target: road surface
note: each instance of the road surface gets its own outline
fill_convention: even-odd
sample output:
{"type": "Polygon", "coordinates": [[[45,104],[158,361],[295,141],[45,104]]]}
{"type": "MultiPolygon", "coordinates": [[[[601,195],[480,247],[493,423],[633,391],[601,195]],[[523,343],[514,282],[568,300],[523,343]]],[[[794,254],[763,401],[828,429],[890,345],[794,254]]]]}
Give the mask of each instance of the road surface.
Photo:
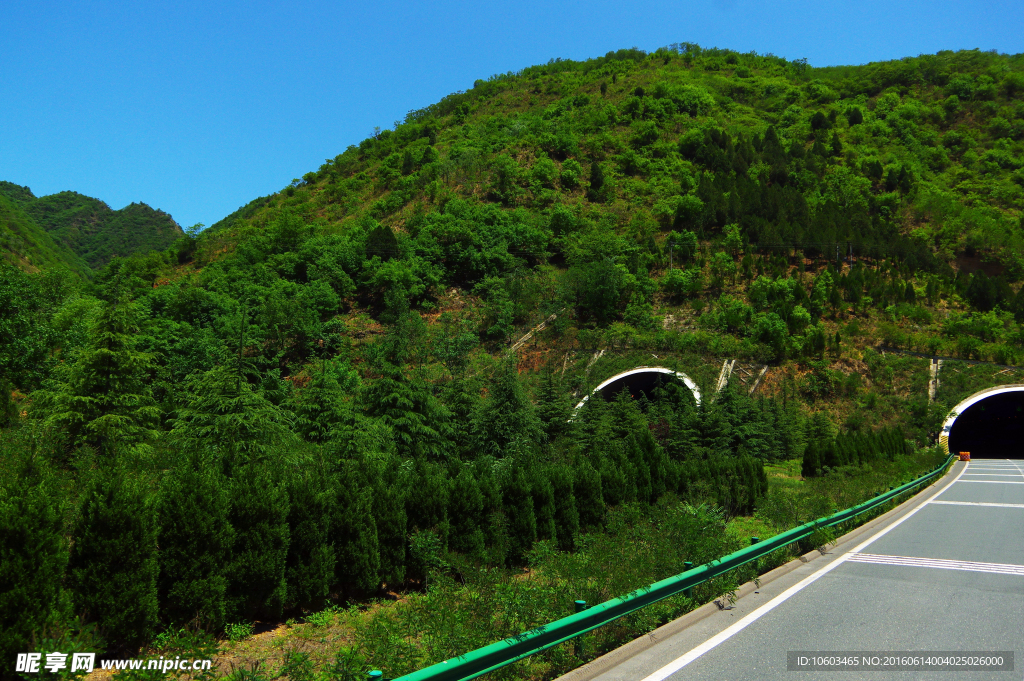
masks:
{"type": "MultiPolygon", "coordinates": [[[[629,646],[562,678],[578,681],[666,681],[699,680],[714,681],[832,679],[839,681],[898,679],[1024,679],[1024,460],[990,459],[956,464],[946,476],[913,499],[833,549],[741,597],[731,609],[718,611],[649,646],[650,640],[634,642],[647,648],[630,656],[629,646]],[[880,656],[897,652],[1004,652],[1014,652],[1013,671],[924,671],[920,670],[826,671],[789,670],[790,653],[854,651],[860,659],[868,651],[880,656]]],[[[828,661],[845,665],[851,656],[828,661]]]]}

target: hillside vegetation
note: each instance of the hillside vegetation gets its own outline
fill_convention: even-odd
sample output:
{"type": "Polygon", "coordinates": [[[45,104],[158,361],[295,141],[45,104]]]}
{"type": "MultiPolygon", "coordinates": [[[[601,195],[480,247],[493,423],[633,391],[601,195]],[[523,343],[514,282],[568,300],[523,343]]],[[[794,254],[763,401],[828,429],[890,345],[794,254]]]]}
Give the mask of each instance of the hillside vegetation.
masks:
{"type": "MultiPolygon", "coordinates": [[[[188,233],[164,250],[111,260],[88,284],[0,265],[1,479],[10,502],[0,505],[0,527],[10,527],[0,574],[13,574],[0,617],[4,655],[23,650],[36,631],[113,651],[166,645],[182,628],[230,637],[249,626],[383,595],[425,592],[423,618],[391,626],[408,608],[366,620],[388,629],[388,675],[459,653],[481,637],[471,611],[479,593],[500,601],[502,635],[539,618],[508,588],[527,566],[547,594],[568,597],[567,589],[630,590],[729,547],[722,528],[739,517],[770,531],[817,517],[939,463],[933,440],[948,409],[991,378],[991,367],[952,362],[933,402],[928,399],[928,360],[888,349],[1015,365],[1023,359],[1024,57],[966,50],[856,67],[816,69],[801,61],[680,44],[650,54],[628,49],[585,62],[557,61],[482,80],[349,149],[269,197],[258,198],[202,234],[188,233]],[[600,381],[628,368],[652,363],[684,371],[702,387],[702,401],[673,381],[643,395],[591,400],[576,414],[571,408],[600,381]],[[589,556],[614,552],[675,527],[676,544],[609,578],[589,556]],[[432,583],[465,601],[450,619],[469,625],[444,639],[421,634],[415,623],[439,621],[432,583]],[[719,395],[713,387],[725,358],[767,371],[756,389],[736,375],[719,395]],[[769,482],[768,469],[801,470],[799,504],[769,482]],[[547,326],[513,352],[509,345],[544,319],[547,326]],[[43,546],[27,571],[19,545],[43,546]]],[[[355,673],[374,663],[374,648],[342,649],[334,671],[355,673]]],[[[729,592],[726,581],[709,587],[702,599],[729,592]]]]}
{"type": "Polygon", "coordinates": [[[66,191],[43,197],[35,197],[28,187],[22,187],[9,182],[0,182],[0,195],[21,208],[25,215],[65,250],[77,256],[76,268],[81,269],[81,263],[92,269],[100,268],[116,256],[125,257],[138,253],[165,249],[184,234],[168,213],[154,209],[143,203],[134,203],[115,211],[102,201],[70,191],[66,191]]]}
{"type": "Polygon", "coordinates": [[[55,242],[53,238],[27,215],[19,204],[0,194],[0,251],[3,261],[33,272],[63,266],[81,274],[88,270],[84,262],[68,249],[55,242]]]}

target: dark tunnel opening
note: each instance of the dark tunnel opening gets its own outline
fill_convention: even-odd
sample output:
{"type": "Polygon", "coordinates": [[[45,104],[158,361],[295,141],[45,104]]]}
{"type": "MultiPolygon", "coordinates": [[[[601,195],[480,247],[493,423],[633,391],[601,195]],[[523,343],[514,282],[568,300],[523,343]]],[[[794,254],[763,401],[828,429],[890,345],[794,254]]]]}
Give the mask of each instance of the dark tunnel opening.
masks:
{"type": "Polygon", "coordinates": [[[1013,391],[991,395],[970,406],[956,418],[951,427],[948,444],[950,453],[971,452],[971,459],[984,458],[1022,458],[1024,427],[1024,391],[1013,391]]]}
{"type": "Polygon", "coordinates": [[[635,399],[639,399],[643,394],[649,399],[654,399],[655,390],[659,387],[674,384],[687,393],[691,393],[682,380],[670,374],[653,371],[645,371],[624,376],[613,381],[598,391],[605,400],[614,401],[622,391],[627,391],[635,399]]]}

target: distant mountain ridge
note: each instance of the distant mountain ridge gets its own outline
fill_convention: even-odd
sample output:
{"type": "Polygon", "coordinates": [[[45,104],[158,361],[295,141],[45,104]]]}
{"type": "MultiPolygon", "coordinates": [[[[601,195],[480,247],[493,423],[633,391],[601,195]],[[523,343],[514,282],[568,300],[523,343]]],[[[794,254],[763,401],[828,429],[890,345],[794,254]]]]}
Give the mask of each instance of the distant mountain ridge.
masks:
{"type": "MultiPolygon", "coordinates": [[[[0,195],[5,198],[55,243],[59,250],[66,250],[77,263],[67,263],[74,269],[100,269],[116,256],[128,256],[136,253],[165,249],[184,234],[182,229],[167,212],[155,209],[144,203],[133,203],[119,210],[113,210],[103,201],[70,190],[37,198],[29,187],[0,180],[0,195]]],[[[47,250],[42,246],[37,246],[34,251],[47,250]]]]}
{"type": "Polygon", "coordinates": [[[36,224],[25,212],[19,203],[0,193],[0,261],[5,261],[29,272],[63,266],[83,276],[87,276],[89,269],[83,260],[70,250],[60,245],[43,229],[36,224]]]}

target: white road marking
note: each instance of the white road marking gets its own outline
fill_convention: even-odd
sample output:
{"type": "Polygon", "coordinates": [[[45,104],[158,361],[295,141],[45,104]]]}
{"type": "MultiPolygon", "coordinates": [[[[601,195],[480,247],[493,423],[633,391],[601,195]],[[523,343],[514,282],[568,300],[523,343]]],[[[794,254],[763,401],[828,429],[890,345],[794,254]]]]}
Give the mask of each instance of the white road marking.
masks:
{"type": "Polygon", "coordinates": [[[854,562],[915,567],[922,567],[1013,575],[1024,576],[1024,565],[951,560],[860,553],[852,555],[847,560],[854,562]]]}
{"type": "Polygon", "coordinates": [[[954,505],[973,506],[999,507],[1014,508],[1024,508],[1024,504],[1001,503],[989,502],[973,502],[936,500],[927,503],[934,504],[954,505]]]}
{"type": "Polygon", "coordinates": [[[975,464],[970,466],[971,469],[976,470],[1019,470],[1018,466],[1008,465],[997,465],[999,466],[979,465],[975,464]]]}
{"type": "Polygon", "coordinates": [[[1001,481],[979,480],[962,480],[958,482],[967,483],[976,483],[999,484],[1024,484],[1024,481],[1001,481]]]}
{"type": "MultiPolygon", "coordinates": [[[[854,554],[858,553],[910,518],[928,503],[948,488],[948,486],[934,494],[927,500],[887,527],[830,563],[821,568],[706,641],[646,677],[641,681],[663,681],[690,663],[734,636],[819,579],[844,563],[854,554]]],[[[967,469],[966,465],[949,485],[955,483],[967,469]]]]}
{"type": "Polygon", "coordinates": [[[969,473],[964,476],[976,476],[999,477],[1024,477],[1021,473],[1014,474],[992,473],[969,473]]]}

